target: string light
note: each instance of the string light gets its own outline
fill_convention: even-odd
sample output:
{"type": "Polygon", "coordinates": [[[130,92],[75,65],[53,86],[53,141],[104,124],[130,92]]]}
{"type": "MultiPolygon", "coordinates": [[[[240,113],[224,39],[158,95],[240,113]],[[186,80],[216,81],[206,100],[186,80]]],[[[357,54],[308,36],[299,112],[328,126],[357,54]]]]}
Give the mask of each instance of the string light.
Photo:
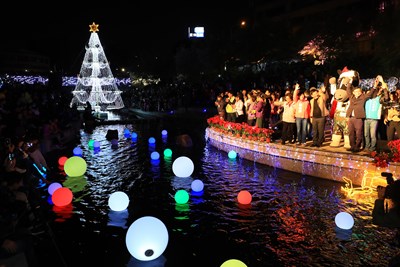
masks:
{"type": "MultiPolygon", "coordinates": [[[[316,150],[292,146],[283,146],[279,144],[255,141],[233,136],[226,135],[208,126],[205,133],[206,140],[212,145],[224,151],[228,152],[233,150],[246,159],[251,160],[274,167],[300,173],[306,175],[315,176],[336,181],[343,182],[343,177],[351,177],[352,184],[359,186],[364,184],[364,188],[371,186],[379,182],[380,173],[376,174],[381,170],[375,166],[372,158],[366,156],[347,153],[333,153],[329,151],[316,150]],[[364,174],[366,170],[368,175],[364,174]]],[[[396,164],[388,166],[387,171],[394,173],[396,169],[396,164]]]]}

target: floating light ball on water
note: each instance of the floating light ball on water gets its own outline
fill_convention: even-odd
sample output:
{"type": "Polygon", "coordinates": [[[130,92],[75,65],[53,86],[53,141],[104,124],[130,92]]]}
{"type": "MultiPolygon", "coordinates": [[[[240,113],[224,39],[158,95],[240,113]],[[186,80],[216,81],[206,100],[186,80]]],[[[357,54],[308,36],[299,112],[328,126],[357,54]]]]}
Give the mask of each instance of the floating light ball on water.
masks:
{"type": "Polygon", "coordinates": [[[128,138],[131,137],[131,133],[129,129],[124,129],[124,137],[128,138]]]}
{"type": "Polygon", "coordinates": [[[354,225],[354,219],[351,214],[350,214],[346,212],[339,212],[335,217],[335,222],[336,226],[342,229],[348,230],[352,228],[354,225]]]}
{"type": "Polygon", "coordinates": [[[151,153],[151,159],[154,160],[158,160],[160,157],[159,153],[156,151],[155,151],[151,153]]]}
{"type": "Polygon", "coordinates": [[[93,148],[94,144],[95,141],[93,140],[89,140],[88,142],[88,146],[89,148],[93,148]]]}
{"type": "Polygon", "coordinates": [[[236,259],[231,259],[226,261],[219,267],[246,267],[248,266],[241,261],[236,259]]]}
{"type": "Polygon", "coordinates": [[[130,254],[135,258],[142,261],[148,261],[153,260],[159,257],[165,250],[168,244],[169,237],[167,228],[163,222],[157,218],[150,216],[146,216],[138,219],[132,223],[128,229],[125,240],[127,248],[130,254]]]}
{"type": "Polygon", "coordinates": [[[62,187],[62,185],[60,183],[54,182],[50,184],[48,188],[48,192],[51,196],[53,194],[56,189],[57,191],[57,189],[62,187]]]}
{"type": "Polygon", "coordinates": [[[73,155],[76,156],[82,156],[82,149],[79,147],[75,147],[73,150],[73,155]]]}
{"type": "Polygon", "coordinates": [[[184,204],[188,202],[189,198],[189,195],[187,191],[182,189],[180,190],[178,190],[175,194],[174,198],[176,202],[176,203],[180,204],[184,204]]]}
{"type": "Polygon", "coordinates": [[[69,188],[65,187],[60,187],[54,191],[51,198],[54,205],[59,206],[65,206],[71,203],[73,198],[73,194],[72,192],[69,188]]]}
{"type": "Polygon", "coordinates": [[[184,178],[185,177],[190,177],[192,174],[194,170],[194,165],[191,159],[185,156],[181,156],[176,159],[175,160],[172,165],[172,169],[175,176],[184,178]]]}
{"type": "Polygon", "coordinates": [[[93,145],[93,148],[96,150],[100,149],[100,142],[99,141],[95,141],[93,145]]]}
{"type": "Polygon", "coordinates": [[[136,140],[138,137],[137,133],[136,132],[132,132],[131,134],[131,138],[132,140],[136,140]]]}
{"type": "Polygon", "coordinates": [[[122,211],[126,209],[128,207],[130,200],[127,194],[121,191],[118,191],[111,194],[108,200],[108,205],[112,211],[122,211]]]}
{"type": "Polygon", "coordinates": [[[118,139],[112,139],[111,142],[111,146],[113,147],[117,147],[119,143],[118,139]]]}
{"type": "Polygon", "coordinates": [[[87,169],[87,164],[85,160],[81,157],[75,156],[71,156],[73,157],[68,158],[64,165],[64,170],[67,175],[71,177],[75,177],[84,175],[87,169]]]}
{"type": "Polygon", "coordinates": [[[252,199],[252,196],[250,192],[246,190],[243,190],[239,192],[237,198],[239,203],[242,204],[246,205],[251,203],[252,199]]]}
{"type": "Polygon", "coordinates": [[[235,151],[231,150],[230,152],[229,150],[228,157],[231,159],[235,159],[237,157],[237,153],[235,151]]]}
{"type": "Polygon", "coordinates": [[[166,148],[163,153],[165,157],[169,157],[168,158],[172,156],[172,150],[168,148],[166,148]]]}
{"type": "Polygon", "coordinates": [[[63,156],[59,158],[58,161],[59,166],[64,166],[65,162],[67,161],[68,157],[64,156],[63,156]]]}
{"type": "Polygon", "coordinates": [[[161,134],[163,135],[161,136],[166,136],[168,134],[167,130],[162,130],[161,134]]]}
{"type": "Polygon", "coordinates": [[[202,181],[198,179],[194,180],[193,180],[191,184],[191,189],[195,192],[199,192],[203,190],[204,189],[204,185],[202,181]]]}
{"type": "Polygon", "coordinates": [[[156,141],[154,137],[150,137],[148,140],[149,145],[153,145],[157,142],[156,141]]]}

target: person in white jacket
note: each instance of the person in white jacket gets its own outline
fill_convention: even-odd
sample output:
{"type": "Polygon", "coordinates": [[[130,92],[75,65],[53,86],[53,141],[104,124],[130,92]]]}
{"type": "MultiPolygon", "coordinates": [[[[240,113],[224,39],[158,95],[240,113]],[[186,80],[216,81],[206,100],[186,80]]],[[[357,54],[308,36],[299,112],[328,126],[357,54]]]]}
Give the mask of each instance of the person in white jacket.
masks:
{"type": "Polygon", "coordinates": [[[236,96],[235,108],[236,112],[236,123],[241,123],[246,121],[246,118],[244,112],[244,103],[242,99],[242,96],[239,92],[236,96]]]}

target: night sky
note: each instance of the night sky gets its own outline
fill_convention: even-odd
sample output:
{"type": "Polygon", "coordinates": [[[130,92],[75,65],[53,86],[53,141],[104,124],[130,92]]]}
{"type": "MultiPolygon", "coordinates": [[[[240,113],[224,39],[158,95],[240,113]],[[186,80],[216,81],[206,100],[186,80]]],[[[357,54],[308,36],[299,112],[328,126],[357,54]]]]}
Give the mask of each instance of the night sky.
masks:
{"type": "Polygon", "coordinates": [[[28,6],[22,3],[12,4],[7,9],[3,8],[0,17],[0,49],[25,49],[47,55],[51,58],[52,63],[62,70],[79,69],[85,53],[85,46],[90,37],[89,26],[93,22],[100,25],[98,34],[108,60],[122,65],[130,63],[135,56],[146,57],[170,57],[178,43],[186,39],[188,26],[204,26],[206,33],[211,31],[215,32],[223,31],[236,23],[246,14],[248,2],[226,1],[198,1],[196,9],[196,2],[186,1],[182,4],[171,3],[167,4],[152,3],[148,1],[126,1],[127,4],[118,4],[111,0],[107,6],[96,2],[90,4],[76,4],[66,5],[67,2],[57,2],[57,5],[39,7],[32,4],[28,6]]]}

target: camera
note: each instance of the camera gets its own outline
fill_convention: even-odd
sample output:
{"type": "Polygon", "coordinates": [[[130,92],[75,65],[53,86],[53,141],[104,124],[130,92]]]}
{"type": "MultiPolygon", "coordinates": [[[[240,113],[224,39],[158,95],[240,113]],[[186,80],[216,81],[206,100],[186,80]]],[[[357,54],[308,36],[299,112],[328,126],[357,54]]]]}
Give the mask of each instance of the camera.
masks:
{"type": "Polygon", "coordinates": [[[382,86],[382,82],[378,82],[377,86],[382,86]]]}
{"type": "Polygon", "coordinates": [[[8,158],[11,162],[14,158],[14,154],[13,153],[9,153],[8,156],[8,158]]]}

